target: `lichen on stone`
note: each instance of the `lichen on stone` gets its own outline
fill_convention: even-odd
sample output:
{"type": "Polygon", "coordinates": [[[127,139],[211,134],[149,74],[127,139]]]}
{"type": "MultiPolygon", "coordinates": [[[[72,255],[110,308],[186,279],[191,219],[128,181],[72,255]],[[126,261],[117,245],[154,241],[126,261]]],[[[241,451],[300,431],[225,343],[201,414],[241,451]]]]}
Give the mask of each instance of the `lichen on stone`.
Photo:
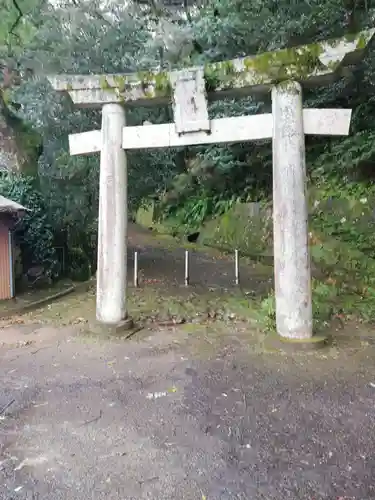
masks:
{"type": "Polygon", "coordinates": [[[313,43],[305,46],[294,47],[272,52],[268,52],[234,61],[228,61],[207,64],[204,69],[207,91],[213,91],[247,86],[278,83],[290,79],[294,79],[298,81],[303,81],[323,73],[335,72],[342,61],[342,54],[329,51],[343,42],[353,43],[353,50],[364,49],[373,35],[373,31],[369,31],[339,39],[313,43]],[[327,50],[331,58],[323,58],[327,50]]]}
{"type": "Polygon", "coordinates": [[[216,90],[221,87],[224,87],[232,82],[236,75],[236,69],[233,61],[221,61],[223,62],[211,63],[207,64],[204,68],[204,74],[206,89],[207,92],[211,92],[216,90]]]}
{"type": "Polygon", "coordinates": [[[140,87],[142,91],[143,96],[149,99],[157,97],[169,97],[172,92],[169,75],[167,72],[156,73],[144,71],[140,71],[133,75],[125,76],[123,81],[119,82],[119,78],[118,76],[114,83],[118,86],[120,93],[129,94],[133,88],[140,87]],[[119,84],[119,83],[121,83],[121,88],[119,84]]]}
{"type": "MultiPolygon", "coordinates": [[[[360,52],[365,48],[372,37],[375,30],[368,30],[355,35],[349,34],[339,39],[317,42],[305,46],[293,47],[234,60],[208,63],[203,67],[206,92],[210,93],[224,91],[229,92],[237,89],[257,87],[259,91],[268,91],[271,86],[290,80],[301,82],[324,75],[336,72],[341,64],[347,65],[346,54],[360,52]]],[[[103,91],[114,91],[124,102],[158,98],[169,99],[173,98],[173,92],[170,73],[166,71],[157,72],[151,71],[140,71],[134,74],[122,75],[105,75],[91,78],[99,78],[99,85],[94,82],[103,91]]],[[[66,83],[65,90],[74,89],[77,83],[83,88],[88,77],[76,77],[66,83]]],[[[91,79],[88,89],[93,88],[91,79]]]]}
{"type": "Polygon", "coordinates": [[[123,75],[114,75],[113,77],[114,83],[116,87],[120,93],[124,92],[126,88],[126,77],[123,75]]]}
{"type": "Polygon", "coordinates": [[[284,49],[279,51],[264,53],[257,56],[245,58],[243,60],[244,74],[243,79],[250,85],[275,83],[292,78],[302,81],[325,67],[320,61],[319,57],[323,51],[321,44],[317,43],[308,46],[284,49]]]}
{"type": "Polygon", "coordinates": [[[358,38],[357,43],[357,50],[363,50],[367,45],[369,41],[370,37],[366,33],[362,32],[358,38]]]}
{"type": "Polygon", "coordinates": [[[103,90],[107,90],[111,87],[110,86],[108,82],[107,77],[103,75],[104,76],[100,76],[100,88],[103,90]]]}

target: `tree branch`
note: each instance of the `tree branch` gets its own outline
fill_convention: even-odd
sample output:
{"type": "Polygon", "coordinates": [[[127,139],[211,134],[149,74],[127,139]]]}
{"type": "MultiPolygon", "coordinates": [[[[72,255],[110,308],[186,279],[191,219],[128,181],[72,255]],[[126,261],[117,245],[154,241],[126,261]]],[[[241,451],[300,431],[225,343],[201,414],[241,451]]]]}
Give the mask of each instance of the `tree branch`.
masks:
{"type": "Polygon", "coordinates": [[[15,36],[15,37],[20,38],[18,34],[14,33],[15,28],[17,27],[24,15],[18,4],[17,0],[12,0],[12,3],[18,14],[16,19],[12,25],[10,31],[9,29],[9,34],[15,36]]]}
{"type": "Polygon", "coordinates": [[[192,19],[188,4],[188,0],[184,0],[184,8],[187,19],[190,24],[192,21],[192,19]]]}

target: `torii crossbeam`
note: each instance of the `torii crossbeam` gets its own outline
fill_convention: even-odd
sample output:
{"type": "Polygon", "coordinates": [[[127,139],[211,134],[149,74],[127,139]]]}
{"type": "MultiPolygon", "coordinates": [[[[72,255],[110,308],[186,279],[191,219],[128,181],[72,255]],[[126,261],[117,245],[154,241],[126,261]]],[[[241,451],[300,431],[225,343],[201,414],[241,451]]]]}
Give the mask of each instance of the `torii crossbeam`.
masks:
{"type": "MultiPolygon", "coordinates": [[[[147,125],[131,127],[124,127],[123,132],[122,146],[124,150],[160,148],[217,143],[229,143],[244,142],[272,138],[273,122],[272,113],[256,115],[217,119],[213,119],[210,124],[210,134],[204,134],[198,132],[180,135],[176,132],[174,123],[155,125],[147,125]]],[[[348,136],[352,111],[348,109],[336,109],[303,109],[303,125],[305,135],[319,135],[348,136]]],[[[101,151],[102,139],[102,134],[100,130],[71,134],[69,138],[70,154],[75,155],[89,154],[101,151]]]]}
{"type": "Polygon", "coordinates": [[[71,154],[101,153],[97,290],[97,319],[103,323],[111,325],[120,323],[127,318],[126,299],[126,243],[127,209],[126,150],[131,149],[178,146],[211,143],[238,142],[269,138],[273,140],[273,208],[276,309],[277,332],[283,337],[306,339],[312,336],[311,275],[308,242],[305,157],[304,134],[323,135],[348,135],[352,110],[332,109],[302,109],[302,86],[320,85],[346,74],[351,66],[360,59],[375,30],[369,30],[356,35],[329,42],[294,48],[244,59],[211,64],[203,68],[193,68],[173,73],[143,73],[135,75],[117,75],[61,77],[49,77],[55,90],[68,92],[74,103],[82,107],[93,106],[102,107],[102,130],[69,136],[71,154]],[[206,90],[209,98],[244,95],[272,90],[272,114],[208,120],[206,90]],[[134,127],[125,127],[125,107],[137,105],[159,105],[165,103],[173,97],[175,123],[134,127]]]}

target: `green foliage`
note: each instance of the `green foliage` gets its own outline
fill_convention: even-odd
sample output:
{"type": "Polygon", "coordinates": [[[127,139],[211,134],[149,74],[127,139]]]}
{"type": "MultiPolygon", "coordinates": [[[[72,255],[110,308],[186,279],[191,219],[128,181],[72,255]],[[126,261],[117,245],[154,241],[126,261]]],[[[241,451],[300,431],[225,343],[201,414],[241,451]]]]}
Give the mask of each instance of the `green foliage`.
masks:
{"type": "Polygon", "coordinates": [[[11,174],[2,174],[0,177],[0,194],[8,198],[21,204],[30,210],[19,221],[17,225],[15,234],[17,242],[21,247],[23,265],[25,270],[33,265],[42,265],[45,269],[46,274],[52,278],[56,277],[59,271],[59,264],[54,246],[54,236],[53,229],[48,218],[48,213],[44,201],[42,197],[36,188],[32,178],[11,174]]]}
{"type": "Polygon", "coordinates": [[[1,8],[0,29],[0,56],[12,57],[16,57],[21,55],[24,49],[25,45],[29,44],[36,32],[37,28],[34,23],[34,17],[42,6],[47,3],[43,0],[17,0],[18,10],[12,0],[2,0],[1,8]]]}
{"type": "Polygon", "coordinates": [[[55,199],[47,197],[34,178],[16,174],[5,174],[0,175],[0,194],[21,204],[30,210],[17,223],[15,235],[21,250],[21,255],[24,272],[29,268],[35,265],[43,265],[46,275],[55,279],[63,273],[75,280],[87,280],[96,269],[96,251],[97,223],[90,224],[81,212],[81,220],[73,219],[74,213],[71,206],[62,203],[61,199],[55,199]],[[57,252],[57,248],[63,249],[62,253],[57,252]]]}
{"type": "Polygon", "coordinates": [[[89,257],[87,256],[82,248],[78,247],[78,248],[69,248],[68,260],[69,274],[71,278],[75,281],[84,281],[88,280],[91,276],[91,266],[89,257]]]}
{"type": "Polygon", "coordinates": [[[261,301],[259,307],[259,320],[260,326],[264,328],[268,332],[273,332],[276,328],[276,306],[275,297],[274,293],[271,293],[261,301]]]}
{"type": "Polygon", "coordinates": [[[181,207],[177,207],[171,208],[169,214],[178,226],[186,228],[186,232],[192,232],[200,229],[205,221],[214,215],[222,213],[229,209],[234,201],[232,200],[223,200],[197,196],[191,198],[181,207]]]}

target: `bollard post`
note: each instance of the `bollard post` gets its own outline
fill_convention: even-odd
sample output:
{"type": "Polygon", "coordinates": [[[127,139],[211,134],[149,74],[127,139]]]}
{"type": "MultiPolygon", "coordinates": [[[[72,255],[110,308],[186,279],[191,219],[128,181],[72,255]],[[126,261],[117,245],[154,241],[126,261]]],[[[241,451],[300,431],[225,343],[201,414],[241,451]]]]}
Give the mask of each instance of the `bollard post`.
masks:
{"type": "Polygon", "coordinates": [[[187,249],[185,252],[185,281],[184,279],[185,286],[188,286],[189,284],[189,252],[187,249]]]}
{"type": "Polygon", "coordinates": [[[239,283],[239,253],[237,248],[235,251],[235,283],[238,287],[239,283]]]}
{"type": "Polygon", "coordinates": [[[138,253],[136,250],[134,253],[134,287],[138,287],[139,286],[138,275],[138,253]]]}

